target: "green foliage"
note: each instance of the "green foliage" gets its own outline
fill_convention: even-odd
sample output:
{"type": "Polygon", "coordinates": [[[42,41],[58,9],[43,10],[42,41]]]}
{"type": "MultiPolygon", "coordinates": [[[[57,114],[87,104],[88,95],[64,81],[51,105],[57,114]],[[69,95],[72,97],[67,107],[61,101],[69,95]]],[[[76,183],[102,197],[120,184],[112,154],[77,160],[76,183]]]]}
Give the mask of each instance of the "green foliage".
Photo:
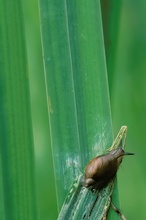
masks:
{"type": "MultiPolygon", "coordinates": [[[[1,102],[0,113],[0,213],[0,219],[6,220],[37,219],[34,167],[34,159],[30,110],[30,98],[28,86],[31,90],[31,101],[35,148],[35,153],[37,180],[37,192],[39,215],[40,220],[57,219],[56,196],[54,178],[54,167],[57,174],[56,183],[59,209],[73,180],[84,168],[89,159],[101,152],[104,147],[109,147],[112,141],[112,131],[105,62],[103,40],[101,28],[101,17],[97,10],[99,10],[99,1],[53,1],[40,0],[39,10],[41,19],[42,37],[46,75],[46,83],[44,79],[39,28],[37,1],[23,1],[25,24],[25,33],[27,41],[28,66],[26,60],[22,10],[19,0],[6,2],[2,0],[0,10],[0,98],[1,102]],[[49,116],[51,131],[51,137],[48,120],[46,99],[50,108],[49,116]],[[46,98],[45,83],[47,84],[47,98],[46,98]],[[97,146],[103,147],[100,151],[97,146]],[[58,167],[60,161],[63,165],[58,167]],[[29,70],[30,75],[26,72],[29,70]],[[53,147],[51,150],[51,142],[53,147]]],[[[145,170],[145,111],[146,107],[145,96],[145,56],[146,39],[145,22],[145,1],[136,1],[128,0],[118,1],[110,0],[106,9],[102,8],[104,19],[104,31],[106,46],[107,63],[113,122],[115,134],[123,124],[128,125],[128,132],[126,149],[135,153],[135,157],[125,159],[118,173],[119,190],[122,210],[128,219],[145,219],[145,183],[146,179],[145,170]],[[118,17],[119,11],[121,5],[121,18],[118,17]],[[119,26],[116,24],[119,18],[119,26]],[[140,204],[138,212],[137,204],[140,204]]],[[[117,189],[114,193],[117,199],[117,189]]],[[[102,4],[108,2],[102,0],[102,4]]]]}
{"type": "Polygon", "coordinates": [[[146,68],[146,29],[144,28],[146,19],[146,15],[145,11],[146,5],[145,1],[136,2],[138,1],[127,0],[129,1],[123,1],[119,34],[117,58],[115,73],[113,80],[113,87],[111,99],[114,130],[117,131],[121,123],[128,125],[127,146],[127,150],[135,153],[134,158],[126,158],[118,174],[120,199],[121,201],[121,207],[128,219],[138,220],[139,219],[145,219],[145,205],[146,201],[145,198],[146,190],[145,186],[146,178],[145,172],[146,160],[145,161],[146,150],[145,146],[146,140],[145,129],[146,131],[146,101],[145,97],[146,93],[146,88],[145,84],[146,80],[146,76],[145,72],[146,68]]]}
{"type": "Polygon", "coordinates": [[[110,110],[108,88],[105,59],[100,8],[99,2],[95,1],[91,2],[85,1],[59,2],[40,1],[40,12],[42,33],[43,55],[45,67],[45,75],[47,87],[47,92],[48,100],[51,143],[53,154],[55,172],[58,207],[60,209],[72,183],[84,169],[88,161],[97,154],[101,154],[105,148],[111,147],[112,139],[112,131],[110,110]]]}
{"type": "Polygon", "coordinates": [[[32,133],[31,118],[30,106],[29,97],[30,99],[29,90],[29,84],[28,86],[29,79],[26,58],[26,51],[24,38],[23,19],[22,8],[19,0],[6,2],[2,0],[0,10],[0,84],[0,160],[0,193],[1,197],[0,202],[0,219],[5,220],[11,219],[12,220],[37,220],[36,195],[35,187],[34,162],[34,157],[32,133]]]}

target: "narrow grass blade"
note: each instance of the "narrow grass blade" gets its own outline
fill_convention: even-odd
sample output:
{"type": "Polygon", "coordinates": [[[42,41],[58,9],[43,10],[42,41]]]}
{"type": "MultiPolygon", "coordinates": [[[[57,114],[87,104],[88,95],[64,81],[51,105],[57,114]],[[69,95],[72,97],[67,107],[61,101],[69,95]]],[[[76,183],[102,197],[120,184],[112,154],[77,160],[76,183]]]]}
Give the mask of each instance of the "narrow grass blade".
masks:
{"type": "Polygon", "coordinates": [[[80,176],[78,180],[79,181],[74,182],[74,183],[64,203],[58,218],[58,220],[72,219],[76,220],[81,219],[81,220],[85,220],[89,219],[92,220],[96,219],[101,220],[108,210],[110,206],[112,191],[113,193],[113,185],[114,187],[113,181],[110,182],[108,186],[99,192],[98,190],[91,191],[84,187],[80,184],[80,178],[83,176],[80,176]]]}
{"type": "Polygon", "coordinates": [[[119,35],[120,23],[122,5],[122,1],[111,0],[107,1],[105,0],[101,0],[102,17],[103,23],[104,40],[105,44],[106,60],[107,64],[108,76],[109,85],[110,93],[111,96],[113,86],[113,82],[115,71],[115,67],[117,59],[116,60],[117,54],[118,39],[119,35]]]}
{"type": "Polygon", "coordinates": [[[21,1],[6,1],[2,0],[0,10],[0,88],[0,176],[1,174],[0,193],[1,197],[0,204],[0,219],[21,220],[37,220],[37,211],[35,185],[34,162],[34,157],[32,133],[31,118],[29,95],[29,78],[27,70],[24,35],[23,22],[23,16],[21,4],[21,1]]]}

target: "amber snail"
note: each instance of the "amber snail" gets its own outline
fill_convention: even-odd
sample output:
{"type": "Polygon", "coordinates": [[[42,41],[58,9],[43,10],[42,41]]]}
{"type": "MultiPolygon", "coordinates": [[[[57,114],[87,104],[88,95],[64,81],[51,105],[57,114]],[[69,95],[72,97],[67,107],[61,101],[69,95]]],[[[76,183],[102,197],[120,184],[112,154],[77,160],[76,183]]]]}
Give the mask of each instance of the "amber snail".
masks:
{"type": "Polygon", "coordinates": [[[100,189],[107,185],[107,184],[115,175],[122,161],[124,155],[134,155],[133,153],[129,153],[124,151],[121,146],[118,149],[110,151],[108,154],[98,156],[89,161],[85,169],[84,180],[84,186],[87,188],[95,188],[100,189]]]}

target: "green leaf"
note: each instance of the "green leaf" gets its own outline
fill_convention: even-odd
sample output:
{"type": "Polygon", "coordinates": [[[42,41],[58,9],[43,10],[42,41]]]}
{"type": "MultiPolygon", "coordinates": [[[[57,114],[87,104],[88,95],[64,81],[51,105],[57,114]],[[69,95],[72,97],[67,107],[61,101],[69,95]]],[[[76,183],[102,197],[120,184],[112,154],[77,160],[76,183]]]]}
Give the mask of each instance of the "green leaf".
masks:
{"type": "Polygon", "coordinates": [[[2,0],[0,10],[0,88],[0,98],[1,102],[0,107],[0,171],[1,178],[0,185],[0,193],[1,197],[0,204],[0,218],[4,220],[6,219],[17,220],[37,220],[36,195],[35,189],[34,154],[32,134],[31,115],[30,109],[29,79],[27,67],[24,36],[22,8],[20,1],[6,1],[2,0]]]}
{"type": "Polygon", "coordinates": [[[49,111],[49,119],[51,134],[51,142],[53,154],[55,175],[56,179],[56,184],[58,207],[60,209],[72,183],[79,175],[83,171],[85,166],[91,158],[102,153],[104,149],[110,147],[112,142],[112,129],[108,87],[105,59],[103,39],[100,6],[99,1],[76,1],[54,1],[40,0],[40,10],[42,37],[43,52],[47,91],[49,111]]]}
{"type": "Polygon", "coordinates": [[[80,184],[80,178],[82,178],[82,176],[78,177],[78,181],[79,182],[75,181],[64,203],[61,211],[59,215],[58,220],[72,219],[76,220],[81,219],[88,219],[92,220],[97,219],[102,219],[104,214],[108,214],[105,212],[109,210],[111,200],[110,199],[113,189],[113,181],[110,182],[108,186],[99,192],[98,190],[90,190],[84,187],[80,184]]]}
{"type": "Polygon", "coordinates": [[[118,39],[119,33],[120,21],[121,9],[122,1],[111,0],[105,1],[107,0],[101,0],[102,17],[103,23],[104,40],[105,44],[105,49],[107,65],[108,75],[109,86],[111,95],[112,90],[114,75],[115,66],[117,59],[116,60],[117,54],[118,39]]]}
{"type": "MultiPolygon", "coordinates": [[[[60,212],[58,219],[58,220],[73,219],[88,219],[92,220],[96,219],[101,220],[105,219],[107,216],[108,211],[110,207],[111,201],[111,194],[112,196],[114,186],[115,178],[114,178],[109,182],[107,186],[99,190],[100,189],[88,189],[83,186],[84,177],[82,174],[78,179],[78,181],[75,181],[72,186],[71,190],[69,192],[60,212]]],[[[106,153],[119,148],[122,147],[124,151],[125,145],[127,129],[127,126],[122,126],[119,132],[112,145],[107,151],[106,153]]],[[[92,169],[94,169],[94,162],[92,165],[92,169]]],[[[110,166],[111,165],[110,161],[108,161],[110,166]]]]}

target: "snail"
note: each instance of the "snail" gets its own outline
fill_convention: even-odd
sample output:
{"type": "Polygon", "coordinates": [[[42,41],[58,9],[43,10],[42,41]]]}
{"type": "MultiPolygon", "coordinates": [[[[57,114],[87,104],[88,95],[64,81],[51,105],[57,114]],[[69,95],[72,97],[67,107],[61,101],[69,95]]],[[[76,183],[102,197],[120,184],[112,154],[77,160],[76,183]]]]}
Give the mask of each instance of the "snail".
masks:
{"type": "Polygon", "coordinates": [[[121,146],[118,149],[110,151],[110,152],[104,155],[101,155],[96,157],[91,160],[90,160],[85,169],[84,178],[84,185],[86,188],[90,188],[95,189],[93,188],[100,189],[106,186],[110,180],[114,177],[122,161],[124,155],[134,155],[133,153],[129,153],[124,151],[121,146]]]}

